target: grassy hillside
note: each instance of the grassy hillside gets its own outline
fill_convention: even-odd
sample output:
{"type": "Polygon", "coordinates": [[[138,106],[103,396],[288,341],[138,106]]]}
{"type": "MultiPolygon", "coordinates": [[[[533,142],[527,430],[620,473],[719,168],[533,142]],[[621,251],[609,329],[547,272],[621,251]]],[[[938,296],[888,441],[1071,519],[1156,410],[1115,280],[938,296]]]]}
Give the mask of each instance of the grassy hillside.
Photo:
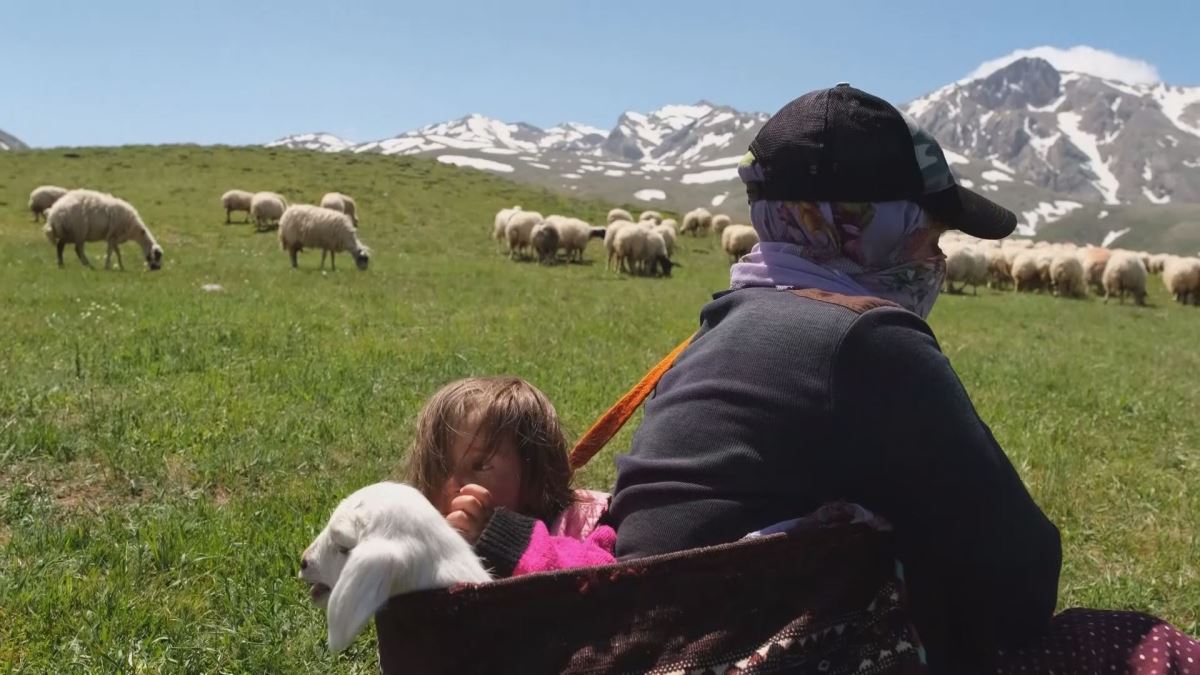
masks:
{"type": "MultiPolygon", "coordinates": [[[[568,199],[426,160],[227,148],[171,146],[0,153],[0,299],[6,311],[0,357],[0,671],[374,672],[374,642],[361,638],[349,653],[332,658],[323,647],[323,618],[295,577],[299,556],[341,496],[366,483],[397,474],[416,409],[427,395],[453,377],[508,372],[527,377],[547,392],[576,434],[695,326],[699,307],[727,282],[727,262],[710,240],[684,239],[674,279],[633,279],[607,273],[594,242],[585,265],[548,267],[506,261],[490,239],[492,214],[505,204],[575,214],[599,223],[608,205],[568,199]],[[135,203],[167,252],[163,272],[147,273],[130,245],[125,273],[85,270],[69,255],[64,270],[24,207],[29,189],[45,182],[113,191],[135,203]],[[316,271],[319,254],[305,253],[294,272],[273,236],[224,222],[218,195],[230,187],[276,190],[296,201],[315,201],[326,189],[348,192],[359,202],[362,238],[376,250],[368,273],[356,272],[345,258],[336,274],[316,271]]],[[[983,416],[1065,538],[1061,605],[1144,609],[1161,615],[1194,634],[1200,631],[1200,549],[1195,516],[1200,513],[1199,310],[1172,305],[1155,279],[1149,309],[987,292],[941,300],[930,321],[983,416]]],[[[613,455],[628,448],[627,431],[583,473],[584,485],[610,487],[613,455]]],[[[101,261],[104,246],[92,244],[88,254],[101,261]]]]}
{"type": "Polygon", "coordinates": [[[1062,219],[1039,228],[1037,238],[1050,241],[1100,245],[1109,231],[1130,230],[1112,244],[1113,247],[1194,256],[1200,252],[1200,204],[1168,204],[1164,205],[1088,205],[1070,213],[1062,219]],[[1098,218],[1101,212],[1107,213],[1104,218],[1098,218]]]}

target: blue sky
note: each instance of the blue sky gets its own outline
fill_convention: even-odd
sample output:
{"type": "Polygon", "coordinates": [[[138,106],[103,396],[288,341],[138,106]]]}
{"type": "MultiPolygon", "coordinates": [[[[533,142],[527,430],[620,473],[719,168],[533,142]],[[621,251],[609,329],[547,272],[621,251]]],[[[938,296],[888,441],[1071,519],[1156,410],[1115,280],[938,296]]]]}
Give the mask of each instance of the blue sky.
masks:
{"type": "Polygon", "coordinates": [[[580,0],[267,2],[215,0],[6,0],[2,10],[0,128],[35,146],[184,142],[245,144],[263,142],[291,133],[325,130],[356,141],[372,140],[474,112],[545,127],[570,119],[609,129],[621,112],[706,99],[741,109],[771,112],[804,91],[845,80],[900,104],[967,74],[982,62],[1027,47],[1089,45],[1153,64],[1167,83],[1200,85],[1200,3],[1195,0],[1079,1],[1046,0],[774,2],[687,1],[597,2],[580,0]]]}

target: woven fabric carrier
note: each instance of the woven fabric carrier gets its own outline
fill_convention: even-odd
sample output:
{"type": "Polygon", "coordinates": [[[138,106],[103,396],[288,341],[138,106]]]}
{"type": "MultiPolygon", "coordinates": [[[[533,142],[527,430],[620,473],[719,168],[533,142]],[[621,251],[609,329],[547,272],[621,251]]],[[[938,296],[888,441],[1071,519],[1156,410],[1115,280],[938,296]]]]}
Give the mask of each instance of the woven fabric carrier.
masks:
{"type": "MultiPolygon", "coordinates": [[[[903,608],[904,589],[889,535],[860,523],[798,530],[604,566],[538,574],[393,597],[375,616],[382,673],[818,673],[822,675],[905,675],[925,672],[917,639],[903,608]]],[[[690,337],[660,362],[589,429],[572,451],[571,466],[577,470],[604,447],[649,395],[689,342],[690,337]]]]}

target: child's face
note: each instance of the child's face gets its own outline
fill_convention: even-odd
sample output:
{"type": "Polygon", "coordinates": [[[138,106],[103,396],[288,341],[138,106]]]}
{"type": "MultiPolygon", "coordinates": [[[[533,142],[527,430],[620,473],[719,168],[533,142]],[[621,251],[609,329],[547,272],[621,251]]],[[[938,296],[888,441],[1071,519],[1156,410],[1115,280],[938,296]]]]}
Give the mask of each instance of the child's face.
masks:
{"type": "Polygon", "coordinates": [[[463,433],[457,436],[450,450],[450,460],[451,472],[439,493],[436,506],[443,515],[449,514],[449,504],[465,484],[481,485],[491,493],[491,508],[501,507],[516,511],[520,505],[521,479],[521,465],[518,451],[510,440],[504,439],[498,447],[483,447],[483,438],[476,438],[477,423],[464,425],[463,433]]]}

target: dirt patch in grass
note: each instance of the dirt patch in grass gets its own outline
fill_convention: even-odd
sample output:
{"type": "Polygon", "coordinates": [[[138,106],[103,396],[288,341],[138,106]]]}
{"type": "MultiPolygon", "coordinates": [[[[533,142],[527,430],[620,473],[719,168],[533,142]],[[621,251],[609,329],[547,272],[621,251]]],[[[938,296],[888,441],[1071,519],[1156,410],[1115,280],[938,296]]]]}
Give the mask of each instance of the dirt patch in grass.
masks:
{"type": "Polygon", "coordinates": [[[117,480],[96,463],[84,460],[76,460],[67,463],[19,462],[0,468],[0,491],[11,492],[21,488],[50,497],[56,508],[70,514],[83,513],[97,514],[112,507],[137,502],[142,494],[117,480]]]}

